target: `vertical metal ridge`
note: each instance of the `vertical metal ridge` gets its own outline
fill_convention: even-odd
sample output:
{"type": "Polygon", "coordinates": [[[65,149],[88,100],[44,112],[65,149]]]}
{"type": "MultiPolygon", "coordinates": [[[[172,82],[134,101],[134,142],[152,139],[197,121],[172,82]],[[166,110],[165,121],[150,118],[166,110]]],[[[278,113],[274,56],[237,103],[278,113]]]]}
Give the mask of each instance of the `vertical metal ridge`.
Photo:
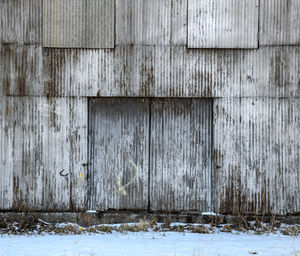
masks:
{"type": "Polygon", "coordinates": [[[114,1],[108,0],[92,0],[87,2],[79,0],[44,0],[45,5],[43,9],[44,24],[43,37],[43,47],[50,47],[73,48],[114,48],[114,17],[115,9],[114,1]]]}
{"type": "Polygon", "coordinates": [[[299,24],[300,16],[299,12],[300,8],[300,2],[297,0],[280,0],[276,1],[270,0],[261,0],[260,15],[261,22],[260,25],[260,41],[261,45],[300,45],[300,28],[299,24]]]}
{"type": "Polygon", "coordinates": [[[139,1],[131,0],[116,0],[116,45],[137,45],[150,46],[157,45],[155,46],[168,45],[185,45],[186,26],[185,21],[186,11],[183,10],[186,8],[186,0],[182,1],[176,0],[165,1],[155,0],[150,1],[144,0],[139,1]]]}
{"type": "Polygon", "coordinates": [[[258,48],[258,43],[257,35],[258,31],[258,0],[253,1],[251,0],[243,1],[233,0],[229,1],[225,0],[221,1],[201,1],[193,0],[189,2],[189,15],[188,38],[188,48],[258,48]]]}

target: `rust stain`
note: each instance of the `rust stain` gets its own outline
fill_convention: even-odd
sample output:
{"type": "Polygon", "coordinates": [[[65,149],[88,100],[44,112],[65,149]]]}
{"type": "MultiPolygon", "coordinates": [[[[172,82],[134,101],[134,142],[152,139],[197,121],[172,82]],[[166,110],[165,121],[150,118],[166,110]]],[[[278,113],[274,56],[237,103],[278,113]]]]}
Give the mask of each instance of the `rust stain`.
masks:
{"type": "Polygon", "coordinates": [[[276,58],[275,56],[275,82],[276,86],[281,87],[281,59],[278,55],[276,58]]]}

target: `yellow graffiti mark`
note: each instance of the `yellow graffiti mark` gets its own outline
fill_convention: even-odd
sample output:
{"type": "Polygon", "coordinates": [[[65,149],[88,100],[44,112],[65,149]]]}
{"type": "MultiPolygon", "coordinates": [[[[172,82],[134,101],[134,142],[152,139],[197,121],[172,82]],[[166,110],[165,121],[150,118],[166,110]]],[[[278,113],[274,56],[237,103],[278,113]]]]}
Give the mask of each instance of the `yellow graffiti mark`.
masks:
{"type": "Polygon", "coordinates": [[[82,185],[81,184],[82,177],[82,173],[81,172],[78,180],[78,186],[82,185]]]}
{"type": "Polygon", "coordinates": [[[138,169],[137,165],[132,161],[130,160],[129,162],[133,165],[136,171],[135,175],[131,181],[125,185],[123,186],[121,183],[121,177],[118,178],[118,183],[117,181],[118,187],[118,191],[124,195],[127,195],[127,193],[125,189],[128,186],[133,183],[138,175],[139,170],[138,169]]]}

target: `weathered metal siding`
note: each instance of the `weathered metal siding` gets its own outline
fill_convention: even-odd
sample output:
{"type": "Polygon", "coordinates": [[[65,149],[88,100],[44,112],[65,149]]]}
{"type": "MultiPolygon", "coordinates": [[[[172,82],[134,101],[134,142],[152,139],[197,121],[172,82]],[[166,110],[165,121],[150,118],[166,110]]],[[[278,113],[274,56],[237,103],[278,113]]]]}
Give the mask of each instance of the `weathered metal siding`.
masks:
{"type": "Polygon", "coordinates": [[[300,45],[300,5],[300,0],[260,0],[260,45],[300,45]]]}
{"type": "Polygon", "coordinates": [[[240,126],[240,119],[241,115],[240,110],[240,98],[219,98],[214,99],[213,112],[213,175],[214,179],[213,194],[215,211],[221,213],[239,213],[240,189],[240,183],[241,153],[240,149],[241,145],[241,140],[240,135],[241,131],[240,126]]]}
{"type": "Polygon", "coordinates": [[[3,45],[0,48],[0,72],[0,94],[7,95],[25,96],[26,95],[30,96],[33,95],[44,95],[43,84],[43,80],[42,51],[42,47],[37,45],[24,45],[11,44],[7,45],[3,45]]]}
{"type": "Polygon", "coordinates": [[[216,210],[223,213],[232,213],[275,214],[291,214],[300,212],[300,200],[299,196],[300,178],[299,168],[300,164],[300,144],[298,139],[300,134],[300,121],[299,114],[300,102],[299,98],[290,99],[286,98],[243,98],[239,99],[216,99],[214,105],[214,162],[216,210]]]}
{"type": "Polygon", "coordinates": [[[178,97],[204,97],[239,96],[240,90],[240,65],[243,53],[235,51],[193,50],[188,50],[183,46],[175,46],[171,47],[157,46],[153,47],[149,46],[142,47],[136,46],[119,46],[112,50],[55,50],[47,49],[43,51],[44,68],[45,88],[51,95],[70,96],[76,95],[85,96],[129,96],[178,97]]]}
{"type": "Polygon", "coordinates": [[[9,114],[8,111],[5,97],[0,96],[0,174],[1,172],[0,181],[0,210],[8,210],[12,209],[13,199],[13,167],[14,163],[10,160],[14,150],[13,147],[9,147],[6,145],[12,144],[13,139],[13,130],[8,128],[6,119],[4,118],[6,114],[9,114]]]}
{"type": "Polygon", "coordinates": [[[259,0],[215,0],[209,1],[189,0],[188,5],[188,48],[258,48],[258,24],[259,0]]]}
{"type": "Polygon", "coordinates": [[[187,0],[127,0],[116,0],[116,45],[176,45],[186,45],[187,23],[187,0]]]}
{"type": "Polygon", "coordinates": [[[300,212],[300,199],[299,195],[300,181],[300,174],[299,170],[300,162],[300,143],[299,139],[300,133],[300,99],[283,99],[269,98],[251,99],[241,99],[241,196],[241,211],[249,213],[254,213],[263,214],[268,213],[283,214],[300,212]]]}
{"type": "Polygon", "coordinates": [[[211,205],[212,201],[211,196],[211,166],[212,120],[212,107],[211,100],[199,99],[154,99],[151,104],[151,148],[150,155],[151,159],[150,166],[150,210],[157,211],[204,211],[211,210],[211,205]]]}
{"type": "Polygon", "coordinates": [[[115,5],[114,1],[108,0],[90,0],[86,1],[80,0],[43,0],[43,47],[76,48],[114,48],[114,25],[115,5]]]}
{"type": "Polygon", "coordinates": [[[2,83],[1,93],[5,95],[70,96],[108,96],[199,97],[254,97],[258,96],[283,97],[300,97],[300,47],[283,46],[279,47],[262,47],[257,50],[188,50],[183,46],[165,47],[161,46],[151,47],[118,46],[115,50],[107,49],[98,50],[44,49],[38,46],[3,45],[0,49],[1,70],[0,79],[2,83]]]}
{"type": "Polygon", "coordinates": [[[25,44],[41,44],[42,32],[42,0],[0,0],[0,43],[6,44],[10,43],[25,44]]]}
{"type": "MultiPolygon", "coordinates": [[[[44,7],[41,0],[0,0],[0,172],[0,210],[16,210],[27,206],[34,210],[53,211],[82,210],[95,188],[90,207],[123,209],[162,210],[202,210],[211,209],[223,213],[233,213],[276,214],[299,213],[299,147],[300,47],[299,0],[260,0],[258,13],[258,0],[205,1],[187,0],[123,0],[112,1],[54,0],[44,1],[44,7]],[[153,110],[147,105],[150,100],[136,99],[108,99],[109,102],[120,102],[109,109],[104,103],[97,103],[89,110],[97,119],[89,121],[98,129],[106,125],[102,120],[106,108],[111,117],[103,119],[127,125],[128,133],[119,130],[118,138],[138,135],[140,142],[134,145],[136,152],[126,153],[131,142],[112,139],[108,145],[113,153],[103,161],[121,168],[111,172],[120,175],[125,167],[122,184],[126,183],[135,170],[125,160],[126,156],[138,157],[137,163],[142,172],[142,178],[128,188],[128,197],[121,196],[115,183],[118,177],[106,176],[112,186],[102,181],[89,184],[89,195],[86,190],[86,167],[81,165],[87,162],[88,138],[87,134],[88,118],[87,97],[115,97],[189,97],[194,99],[153,100],[153,110]],[[211,148],[213,155],[203,153],[188,136],[196,128],[208,134],[200,144],[211,148]],[[127,105],[129,109],[119,120],[112,116],[117,105],[127,105]],[[46,45],[57,47],[111,48],[107,49],[64,49],[42,48],[42,37],[46,45]],[[213,163],[198,175],[200,160],[210,158],[213,163]],[[199,102],[210,102],[213,98],[213,111],[199,102]],[[122,147],[123,153],[113,151],[115,144],[122,147]],[[64,169],[70,175],[66,178],[58,174],[64,169]],[[236,49],[200,49],[199,47],[230,48],[236,49]],[[137,114],[140,127],[133,126],[137,114]],[[141,107],[137,113],[133,101],[141,107]],[[189,177],[182,175],[183,170],[188,170],[189,177]],[[249,50],[239,48],[256,48],[259,42],[259,49],[249,50]],[[161,154],[155,152],[159,148],[165,151],[161,154]],[[161,167],[162,173],[154,175],[161,167]],[[199,49],[187,49],[187,45],[199,49]],[[209,120],[205,124],[197,121],[209,120]],[[164,132],[158,129],[165,126],[164,132]],[[110,199],[109,193],[115,193],[110,199]],[[213,143],[209,144],[210,135],[213,143]]],[[[101,177],[101,173],[94,168],[94,179],[101,177]]],[[[94,144],[94,148],[103,149],[105,145],[94,144]]],[[[106,133],[112,137],[115,126],[106,133]]],[[[99,130],[98,139],[106,136],[99,130]]]]}
{"type": "Polygon", "coordinates": [[[10,204],[13,210],[20,210],[24,209],[48,211],[63,211],[84,209],[86,193],[86,171],[82,164],[87,163],[87,99],[66,98],[24,97],[2,97],[0,102],[1,116],[1,155],[1,174],[8,174],[0,180],[8,183],[1,188],[2,199],[1,209],[7,209],[10,204]],[[61,177],[60,172],[69,176],[61,177]],[[83,175],[79,185],[80,173],[83,175]]]}
{"type": "Polygon", "coordinates": [[[149,100],[132,98],[122,99],[109,99],[92,99],[90,102],[89,134],[90,150],[90,172],[91,178],[90,185],[90,208],[100,210],[117,209],[148,210],[148,204],[149,142],[149,100]],[[131,161],[138,166],[138,174],[135,168],[130,162],[131,161]],[[120,189],[122,184],[125,188],[126,194],[120,189]],[[120,178],[120,184],[117,183],[120,178]]]}
{"type": "Polygon", "coordinates": [[[300,97],[300,47],[267,47],[261,47],[257,50],[244,51],[244,58],[241,64],[241,97],[300,97]]]}

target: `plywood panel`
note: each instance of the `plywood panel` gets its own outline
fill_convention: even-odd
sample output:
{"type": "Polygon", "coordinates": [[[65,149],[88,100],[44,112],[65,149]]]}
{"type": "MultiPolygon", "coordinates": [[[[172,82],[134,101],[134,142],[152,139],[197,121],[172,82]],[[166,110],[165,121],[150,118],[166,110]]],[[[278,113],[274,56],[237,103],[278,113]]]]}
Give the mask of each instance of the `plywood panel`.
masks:
{"type": "Polygon", "coordinates": [[[87,1],[79,0],[43,0],[43,46],[46,47],[71,48],[114,48],[114,11],[115,6],[114,1],[108,0],[91,0],[87,1]]]}
{"type": "Polygon", "coordinates": [[[12,210],[65,211],[75,211],[85,208],[85,203],[86,171],[82,165],[87,162],[87,104],[86,99],[64,98],[17,97],[5,97],[1,103],[4,108],[4,114],[1,119],[1,136],[6,144],[1,143],[1,147],[5,145],[7,150],[1,151],[2,158],[1,165],[1,170],[8,168],[9,174],[6,179],[13,175],[13,183],[9,183],[13,186],[13,199],[12,210]],[[82,180],[79,182],[80,176],[80,172],[82,180]],[[61,175],[68,175],[65,177],[61,175]]]}
{"type": "Polygon", "coordinates": [[[188,3],[188,48],[258,48],[258,16],[259,0],[218,0],[208,1],[190,0],[188,3]]]}
{"type": "Polygon", "coordinates": [[[260,0],[260,36],[259,40],[261,45],[300,45],[300,0],[260,0]]]}
{"type": "Polygon", "coordinates": [[[22,44],[41,44],[42,22],[42,0],[19,0],[15,1],[9,0],[0,0],[0,42],[7,44],[13,43],[22,44]]]}
{"type": "Polygon", "coordinates": [[[116,45],[186,45],[187,25],[187,0],[150,0],[152,1],[144,0],[116,0],[116,45]]]}
{"type": "Polygon", "coordinates": [[[211,113],[212,105],[210,100],[190,99],[153,99],[151,106],[151,136],[150,189],[150,209],[154,211],[204,211],[211,210],[211,161],[212,117],[211,113]]]}
{"type": "Polygon", "coordinates": [[[137,99],[131,98],[119,99],[103,98],[101,99],[92,99],[90,103],[90,116],[89,123],[90,131],[89,135],[90,149],[90,172],[91,178],[90,185],[90,208],[100,210],[117,209],[144,210],[148,210],[148,198],[149,130],[149,101],[144,99],[137,99]],[[131,162],[138,166],[138,174],[131,162]],[[124,193],[120,186],[124,186],[124,193]]]}

